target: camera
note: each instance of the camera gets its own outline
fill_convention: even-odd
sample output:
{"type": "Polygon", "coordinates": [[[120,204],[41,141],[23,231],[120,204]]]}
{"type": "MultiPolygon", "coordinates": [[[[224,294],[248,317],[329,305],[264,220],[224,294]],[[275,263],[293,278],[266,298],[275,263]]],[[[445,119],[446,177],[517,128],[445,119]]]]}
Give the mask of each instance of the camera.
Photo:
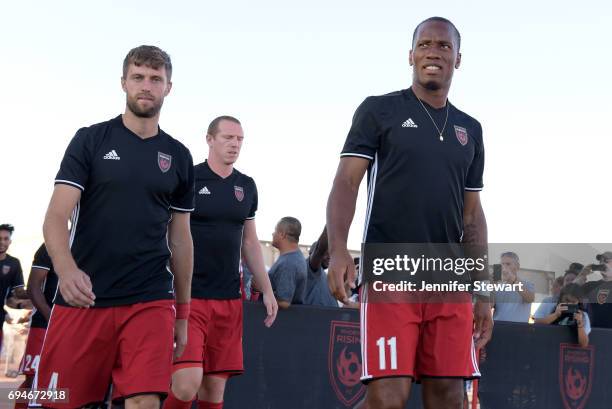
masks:
{"type": "Polygon", "coordinates": [[[606,265],[602,264],[597,264],[599,265],[592,265],[591,268],[592,271],[599,271],[601,272],[606,271],[606,265]]]}
{"type": "Polygon", "coordinates": [[[567,306],[567,310],[563,311],[563,315],[570,315],[572,316],[579,311],[579,308],[577,304],[561,304],[567,306]]]}
{"type": "Polygon", "coordinates": [[[493,281],[501,281],[502,269],[502,268],[501,264],[494,264],[493,267],[493,281]]]}

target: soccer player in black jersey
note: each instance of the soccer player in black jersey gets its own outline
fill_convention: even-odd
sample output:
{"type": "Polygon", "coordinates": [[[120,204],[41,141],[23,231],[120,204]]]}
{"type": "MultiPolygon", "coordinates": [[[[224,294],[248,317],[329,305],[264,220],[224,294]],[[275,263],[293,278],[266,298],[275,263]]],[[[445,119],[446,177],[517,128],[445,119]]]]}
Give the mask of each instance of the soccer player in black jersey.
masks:
{"type": "MultiPolygon", "coordinates": [[[[27,287],[27,292],[35,308],[34,314],[32,315],[30,329],[24,354],[20,367],[20,373],[25,375],[25,379],[20,388],[32,388],[38,391],[38,385],[34,381],[40,361],[40,354],[50,315],[53,301],[57,288],[58,279],[53,269],[51,260],[43,243],[36,252],[33,259],[27,287]]],[[[15,403],[15,409],[28,407],[27,403],[15,403]]],[[[30,403],[33,407],[41,404],[34,400],[30,403]]]]}
{"type": "Polygon", "coordinates": [[[243,370],[242,339],[242,306],[239,269],[241,253],[258,287],[262,292],[267,314],[264,323],[269,327],[275,319],[278,308],[266,270],[255,224],[255,214],[258,202],[257,189],[253,179],[233,168],[240,152],[244,136],[241,124],[235,117],[221,115],[210,123],[206,137],[209,148],[208,160],[195,166],[196,194],[196,207],[191,220],[191,228],[194,244],[194,267],[188,343],[184,353],[175,359],[171,391],[164,405],[164,409],[188,409],[197,393],[198,409],[221,409],[223,405],[224,389],[228,377],[241,374],[243,370]]]}
{"type": "MultiPolygon", "coordinates": [[[[6,313],[3,307],[6,304],[14,308],[18,308],[17,299],[27,298],[24,288],[24,283],[22,269],[19,259],[8,254],[8,250],[12,242],[12,235],[15,228],[9,224],[0,224],[0,294],[3,302],[0,308],[0,323],[4,323],[4,318],[6,313]],[[15,295],[15,298],[10,296],[15,295]]],[[[0,325],[0,348],[2,344],[2,330],[0,325]]]]}
{"type": "Polygon", "coordinates": [[[163,101],[171,89],[172,66],[169,55],[155,46],[140,46],[130,51],[124,60],[121,84],[126,96],[125,112],[113,119],[79,130],[68,146],[55,181],[55,187],[44,222],[45,243],[60,282],[42,349],[37,379],[39,389],[69,389],[69,401],[44,402],[46,407],[75,408],[103,401],[109,383],[113,384],[113,401],[124,401],[127,409],[159,407],[160,397],[168,392],[173,352],[173,334],[176,341],[175,353],[180,355],[186,343],[193,259],[193,247],[188,216],[194,207],[193,162],[188,149],[159,128],[158,122],[163,101]],[[70,218],[71,232],[66,229],[70,218]]]}
{"type": "MultiPolygon", "coordinates": [[[[367,98],[358,109],[341,155],[341,160],[328,201],[327,222],[331,258],[328,277],[332,291],[340,301],[346,302],[345,279],[354,287],[355,269],[346,245],[349,228],[353,217],[358,189],[365,172],[369,171],[368,202],[364,241],[368,243],[463,243],[487,245],[486,222],[479,198],[484,164],[484,152],[481,126],[476,120],[456,108],[447,99],[454,71],[461,63],[459,32],[450,21],[435,16],[420,23],[415,30],[410,58],[413,69],[412,88],[382,96],[367,98]]],[[[409,396],[412,379],[422,381],[424,408],[461,408],[463,397],[463,379],[479,376],[472,337],[477,340],[477,347],[484,345],[491,336],[492,322],[488,297],[479,298],[472,315],[471,297],[467,293],[465,302],[431,304],[367,302],[371,289],[366,281],[361,289],[362,380],[369,385],[362,408],[403,408],[409,396]]]]}

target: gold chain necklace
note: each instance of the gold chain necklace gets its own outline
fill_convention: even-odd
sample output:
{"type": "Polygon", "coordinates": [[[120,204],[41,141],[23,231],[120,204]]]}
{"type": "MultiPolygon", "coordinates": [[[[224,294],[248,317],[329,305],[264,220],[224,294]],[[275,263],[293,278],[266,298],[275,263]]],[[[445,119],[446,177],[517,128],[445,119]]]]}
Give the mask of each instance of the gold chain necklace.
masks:
{"type": "Polygon", "coordinates": [[[446,116],[442,130],[439,129],[434,119],[418,96],[416,97],[434,125],[439,134],[439,137],[440,141],[444,141],[443,133],[446,127],[448,118],[449,110],[449,104],[447,100],[446,103],[446,116]]]}

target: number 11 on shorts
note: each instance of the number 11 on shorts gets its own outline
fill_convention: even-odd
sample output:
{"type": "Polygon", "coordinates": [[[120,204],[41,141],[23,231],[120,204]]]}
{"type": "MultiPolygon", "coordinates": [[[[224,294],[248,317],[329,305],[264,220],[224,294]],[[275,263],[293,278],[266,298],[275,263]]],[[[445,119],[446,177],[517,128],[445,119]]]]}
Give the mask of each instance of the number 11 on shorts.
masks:
{"type": "Polygon", "coordinates": [[[389,338],[385,343],[385,337],[380,337],[376,343],[379,349],[379,370],[386,370],[386,345],[388,345],[390,350],[390,370],[397,370],[397,348],[396,337],[389,338]]]}

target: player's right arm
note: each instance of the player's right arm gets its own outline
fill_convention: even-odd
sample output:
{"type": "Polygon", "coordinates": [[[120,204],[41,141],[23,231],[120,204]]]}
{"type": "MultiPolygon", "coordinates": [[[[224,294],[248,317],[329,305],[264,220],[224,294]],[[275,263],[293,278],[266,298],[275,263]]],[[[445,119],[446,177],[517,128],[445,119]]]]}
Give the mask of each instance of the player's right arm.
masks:
{"type": "Polygon", "coordinates": [[[347,244],[349,229],[354,216],[359,187],[370,161],[360,157],[346,156],[341,158],[327,204],[327,229],[330,258],[328,273],[328,281],[332,294],[343,303],[349,302],[345,289],[345,281],[353,289],[356,275],[353,260],[347,249],[347,244]]]}
{"type": "Polygon", "coordinates": [[[73,210],[81,198],[81,190],[73,186],[59,183],[55,186],[44,221],[43,230],[46,246],[59,279],[58,286],[64,300],[70,305],[78,307],[89,307],[94,305],[95,296],[92,290],[92,285],[88,275],[79,269],[70,251],[68,223],[73,210]]]}
{"type": "Polygon", "coordinates": [[[51,307],[48,305],[42,290],[48,271],[43,268],[33,266],[28,279],[27,290],[28,296],[37,310],[41,313],[48,323],[51,311],[51,307]]]}

